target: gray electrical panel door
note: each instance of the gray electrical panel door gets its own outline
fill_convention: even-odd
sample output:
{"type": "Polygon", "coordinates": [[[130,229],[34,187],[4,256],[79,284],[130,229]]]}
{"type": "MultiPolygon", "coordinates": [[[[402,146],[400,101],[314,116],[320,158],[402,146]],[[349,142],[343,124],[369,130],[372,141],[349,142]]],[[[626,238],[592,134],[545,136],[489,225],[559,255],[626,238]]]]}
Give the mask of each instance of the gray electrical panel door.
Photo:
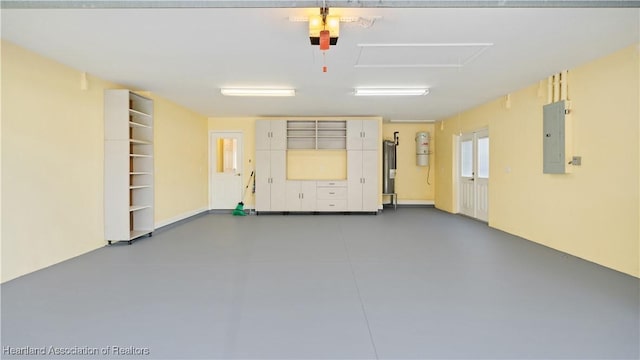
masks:
{"type": "Polygon", "coordinates": [[[565,101],[560,101],[543,106],[543,173],[548,174],[562,174],[566,172],[565,165],[565,101]]]}

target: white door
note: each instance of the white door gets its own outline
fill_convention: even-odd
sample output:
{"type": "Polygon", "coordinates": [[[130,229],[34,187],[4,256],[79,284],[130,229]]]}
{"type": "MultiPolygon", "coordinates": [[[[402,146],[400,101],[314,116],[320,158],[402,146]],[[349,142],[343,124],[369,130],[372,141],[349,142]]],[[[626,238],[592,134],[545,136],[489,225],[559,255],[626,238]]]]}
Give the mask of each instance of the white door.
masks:
{"type": "Polygon", "coordinates": [[[301,196],[300,209],[303,211],[316,211],[316,191],[317,187],[315,181],[302,181],[300,186],[301,192],[301,196]]]}
{"type": "Polygon", "coordinates": [[[256,170],[255,175],[256,182],[255,197],[255,207],[256,211],[267,211],[271,210],[271,151],[267,150],[256,150],[255,163],[256,170]]]}
{"type": "Polygon", "coordinates": [[[379,148],[378,127],[378,121],[368,120],[362,120],[362,130],[363,134],[362,141],[362,150],[376,150],[379,148]]]}
{"type": "Polygon", "coordinates": [[[362,125],[362,120],[347,120],[346,129],[347,127],[347,142],[346,146],[347,150],[362,150],[362,138],[363,134],[362,125]]]}
{"type": "Polygon", "coordinates": [[[290,211],[300,211],[301,205],[301,181],[286,181],[285,184],[286,193],[285,195],[286,209],[290,211]]]}
{"type": "Polygon", "coordinates": [[[476,218],[483,221],[488,221],[488,191],[489,169],[489,135],[487,130],[483,130],[475,133],[476,153],[476,179],[475,183],[476,187],[476,197],[475,202],[476,214],[476,218]]]}
{"type": "Polygon", "coordinates": [[[286,150],[277,150],[275,151],[270,151],[270,207],[270,211],[287,211],[285,198],[286,190],[286,150]]]}
{"type": "Polygon", "coordinates": [[[347,204],[349,211],[362,211],[363,199],[362,181],[363,173],[362,165],[363,159],[363,151],[352,150],[347,152],[347,180],[348,186],[347,195],[348,199],[347,204]]]}
{"type": "Polygon", "coordinates": [[[347,120],[347,150],[377,150],[379,141],[378,134],[378,122],[373,120],[347,120]]]}
{"type": "Polygon", "coordinates": [[[459,158],[459,205],[460,213],[484,221],[488,221],[488,190],[489,168],[489,135],[487,130],[484,130],[476,132],[463,134],[460,139],[459,158]]]}
{"type": "Polygon", "coordinates": [[[242,155],[243,144],[242,139],[242,132],[233,132],[211,132],[209,145],[210,149],[210,209],[234,209],[242,199],[243,188],[242,155]]]}
{"type": "Polygon", "coordinates": [[[380,189],[378,185],[378,152],[375,150],[366,150],[362,152],[362,210],[367,211],[372,211],[374,212],[378,210],[378,204],[379,200],[378,196],[380,189]]]}

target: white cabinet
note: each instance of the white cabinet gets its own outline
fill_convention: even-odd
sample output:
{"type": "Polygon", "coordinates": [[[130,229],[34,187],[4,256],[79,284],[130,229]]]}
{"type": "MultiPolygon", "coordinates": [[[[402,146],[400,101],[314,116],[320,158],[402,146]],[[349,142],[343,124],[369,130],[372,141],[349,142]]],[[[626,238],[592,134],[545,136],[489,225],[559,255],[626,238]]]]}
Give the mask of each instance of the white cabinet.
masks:
{"type": "Polygon", "coordinates": [[[378,154],[377,150],[366,150],[362,151],[347,151],[348,195],[348,211],[359,211],[374,212],[378,210],[378,194],[379,190],[378,181],[378,154]]]}
{"type": "Polygon", "coordinates": [[[378,122],[373,120],[349,120],[347,123],[347,166],[348,190],[348,211],[361,211],[372,212],[378,210],[379,189],[378,182],[378,157],[379,139],[378,122]]]}
{"type": "Polygon", "coordinates": [[[256,173],[255,171],[256,184],[255,201],[256,211],[286,211],[285,191],[286,165],[286,155],[284,150],[256,150],[256,173]]]}
{"type": "Polygon", "coordinates": [[[130,241],[141,236],[151,234],[154,229],[154,218],[153,115],[153,101],[128,90],[106,90],[104,94],[105,159],[104,164],[104,222],[105,238],[110,244],[114,241],[130,241]]]}
{"type": "Polygon", "coordinates": [[[316,198],[317,196],[316,207],[317,211],[347,211],[347,199],[348,187],[347,181],[318,181],[317,183],[316,198]]]}
{"type": "Polygon", "coordinates": [[[377,212],[379,204],[378,168],[379,124],[377,120],[256,120],[256,180],[255,207],[257,212],[266,211],[334,211],[377,212]],[[286,156],[288,150],[335,150],[347,148],[347,180],[326,181],[314,180],[286,180],[287,169],[286,156]]]}
{"type": "Polygon", "coordinates": [[[347,150],[377,150],[379,145],[378,130],[378,121],[372,120],[347,120],[347,150]]]}
{"type": "Polygon", "coordinates": [[[286,121],[282,120],[256,120],[256,155],[255,164],[256,168],[255,177],[256,181],[255,200],[255,207],[256,211],[286,211],[285,190],[286,168],[286,121]]]}
{"type": "Polygon", "coordinates": [[[287,211],[315,211],[316,205],[316,181],[286,181],[286,207],[287,211]]]}
{"type": "Polygon", "coordinates": [[[287,122],[284,120],[256,120],[256,133],[255,137],[256,141],[256,150],[286,150],[287,136],[287,122]]]}

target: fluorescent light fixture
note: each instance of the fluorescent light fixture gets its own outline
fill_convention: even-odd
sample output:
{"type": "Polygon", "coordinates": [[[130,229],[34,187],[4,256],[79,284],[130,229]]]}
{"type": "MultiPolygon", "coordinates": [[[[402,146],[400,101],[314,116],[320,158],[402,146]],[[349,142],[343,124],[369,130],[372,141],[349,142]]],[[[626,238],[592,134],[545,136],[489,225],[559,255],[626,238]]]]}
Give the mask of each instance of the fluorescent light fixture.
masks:
{"type": "Polygon", "coordinates": [[[354,92],[354,96],[418,96],[425,95],[429,93],[429,88],[356,88],[354,92]]]}
{"type": "Polygon", "coordinates": [[[277,89],[255,88],[221,88],[221,94],[227,96],[270,96],[274,97],[281,96],[295,96],[295,89],[277,89]]]}
{"type": "Polygon", "coordinates": [[[408,119],[390,119],[389,122],[392,123],[433,123],[436,121],[434,120],[428,120],[408,119]]]}

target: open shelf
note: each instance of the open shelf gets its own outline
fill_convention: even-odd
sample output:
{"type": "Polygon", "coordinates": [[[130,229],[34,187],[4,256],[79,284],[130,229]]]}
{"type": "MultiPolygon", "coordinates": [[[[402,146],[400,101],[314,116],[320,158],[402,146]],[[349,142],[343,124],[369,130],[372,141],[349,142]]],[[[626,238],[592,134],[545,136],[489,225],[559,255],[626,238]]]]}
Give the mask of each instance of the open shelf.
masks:
{"type": "Polygon", "coordinates": [[[132,212],[144,209],[152,207],[149,205],[134,205],[129,207],[129,211],[132,212]]]}
{"type": "Polygon", "coordinates": [[[104,180],[105,194],[104,198],[105,240],[110,243],[114,241],[127,241],[151,233],[154,227],[154,138],[153,119],[154,107],[153,100],[125,89],[108,89],[104,94],[105,157],[104,180]]]}
{"type": "Polygon", "coordinates": [[[152,230],[131,230],[129,234],[129,239],[127,240],[131,240],[148,234],[152,233],[152,230]]]}
{"type": "Polygon", "coordinates": [[[143,112],[132,109],[129,109],[130,114],[138,116],[146,117],[150,118],[151,116],[152,115],[143,112]]]}
{"type": "Polygon", "coordinates": [[[287,149],[293,149],[300,150],[304,149],[311,150],[337,150],[346,149],[346,120],[333,120],[329,121],[319,120],[289,120],[287,123],[287,149]]]}
{"type": "Polygon", "coordinates": [[[133,190],[138,189],[150,188],[152,186],[150,185],[131,185],[130,184],[129,189],[133,190]]]}
{"type": "Polygon", "coordinates": [[[130,127],[134,127],[149,128],[150,130],[151,126],[147,125],[132,121],[129,121],[129,125],[130,127]]]}

